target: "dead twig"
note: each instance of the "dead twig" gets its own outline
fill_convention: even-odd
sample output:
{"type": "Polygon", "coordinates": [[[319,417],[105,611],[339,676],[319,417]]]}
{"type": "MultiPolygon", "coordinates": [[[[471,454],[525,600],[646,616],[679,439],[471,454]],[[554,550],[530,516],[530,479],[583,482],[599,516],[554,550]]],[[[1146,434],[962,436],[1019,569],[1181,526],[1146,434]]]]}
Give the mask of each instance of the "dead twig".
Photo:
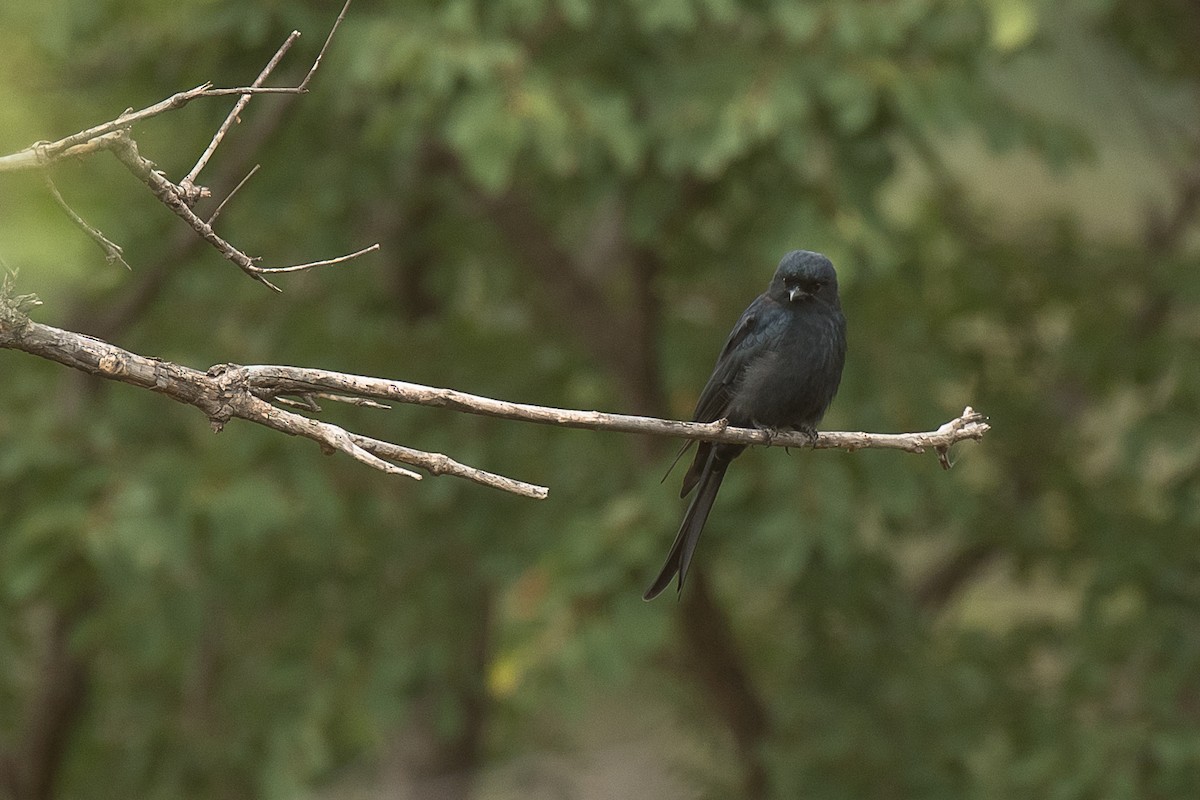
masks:
{"type": "Polygon", "coordinates": [[[265,268],[257,268],[258,274],[273,274],[294,272],[341,263],[379,250],[381,245],[376,243],[358,251],[331,259],[316,261],[287,267],[265,268]]]}
{"type": "Polygon", "coordinates": [[[192,208],[192,200],[183,188],[169,181],[162,172],[156,169],[154,164],[140,155],[135,140],[123,134],[113,134],[107,141],[108,147],[133,175],[143,182],[158,199],[223,256],[250,276],[277,292],[282,290],[264,276],[271,273],[300,271],[343,262],[380,249],[377,244],[337,258],[287,267],[267,268],[258,266],[257,261],[216,233],[211,225],[198,217],[192,208]]]}
{"type": "MultiPolygon", "coordinates": [[[[253,93],[242,93],[226,118],[218,128],[207,146],[191,170],[179,183],[186,191],[192,187],[198,174],[208,162],[234,122],[240,121],[239,114],[253,97],[253,93]]],[[[261,87],[289,49],[301,35],[299,31],[292,31],[251,85],[252,89],[261,87]]],[[[295,87],[299,90],[305,91],[304,87],[295,87]]]]}
{"type": "Polygon", "coordinates": [[[49,174],[44,173],[44,182],[55,201],[74,223],[105,252],[108,263],[119,262],[128,270],[132,269],[123,257],[123,249],[103,235],[99,230],[89,224],[67,204],[49,174]]]}
{"type": "Polygon", "coordinates": [[[331,28],[327,37],[313,63],[305,77],[297,87],[301,89],[306,89],[317,70],[330,45],[337,30],[343,21],[346,15],[352,0],[346,0],[331,28]]]}
{"type": "Polygon", "coordinates": [[[218,205],[206,221],[211,227],[226,205],[260,168],[260,165],[256,164],[249,171],[229,192],[223,200],[218,205]]]}
{"type": "Polygon", "coordinates": [[[209,82],[178,93],[138,111],[128,111],[112,120],[52,142],[38,142],[20,151],[0,157],[0,172],[16,171],[42,168],[57,161],[86,154],[95,150],[105,149],[102,144],[89,149],[85,146],[112,133],[126,132],[136,123],[184,107],[196,99],[241,94],[301,94],[307,91],[294,87],[255,87],[213,88],[209,82]]]}

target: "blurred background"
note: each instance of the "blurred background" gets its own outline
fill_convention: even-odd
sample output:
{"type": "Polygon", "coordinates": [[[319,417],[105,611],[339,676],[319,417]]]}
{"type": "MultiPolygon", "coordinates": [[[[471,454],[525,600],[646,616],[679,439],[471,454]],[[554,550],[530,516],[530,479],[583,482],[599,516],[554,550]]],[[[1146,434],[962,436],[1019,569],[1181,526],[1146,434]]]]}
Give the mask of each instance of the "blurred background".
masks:
{"type": "MultiPolygon", "coordinates": [[[[56,165],[51,175],[75,210],[124,247],[132,272],[114,265],[57,209],[36,173],[0,175],[0,264],[45,301],[34,318],[201,369],[220,362],[294,364],[428,383],[515,401],[687,418],[728,330],[789,248],[821,249],[838,265],[850,337],[847,369],[826,429],[929,431],[972,404],[995,426],[983,442],[957,446],[950,473],[930,453],[750,450],[729,474],[682,598],[642,602],[683,512],[677,473],[660,485],[674,442],[484,419],[429,409],[326,408],[321,418],[552,488],[541,503],[442,476],[412,483],[243,422],[214,437],[201,414],[143,390],[98,381],[16,351],[0,351],[0,795],[11,798],[1186,798],[1200,795],[1200,280],[1194,224],[1200,204],[1200,6],[1185,0],[473,0],[355,2],[307,96],[255,98],[200,179],[219,197],[261,162],[217,227],[270,267],[334,256],[379,240],[383,252],[346,265],[283,278],[281,296],[250,280],[198,241],[110,156],[56,165]]],[[[298,81],[316,55],[340,4],[297,0],[48,0],[0,7],[0,154],[66,135],[198,84],[247,85],[293,28],[304,34],[272,82],[298,81]]],[[[177,181],[191,166],[232,103],[205,99],[135,129],[143,153],[177,181]]]]}

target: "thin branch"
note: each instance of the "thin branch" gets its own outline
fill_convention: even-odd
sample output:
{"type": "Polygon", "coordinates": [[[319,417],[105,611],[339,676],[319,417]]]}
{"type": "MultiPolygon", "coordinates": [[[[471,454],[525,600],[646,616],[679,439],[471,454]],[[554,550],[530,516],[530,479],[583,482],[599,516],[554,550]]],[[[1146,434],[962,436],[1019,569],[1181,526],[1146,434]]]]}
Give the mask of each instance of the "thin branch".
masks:
{"type": "Polygon", "coordinates": [[[255,87],[213,88],[209,82],[191,89],[177,93],[159,102],[138,111],[126,112],[112,120],[52,142],[40,142],[17,152],[0,157],[0,172],[35,169],[65,158],[83,154],[77,147],[109,134],[128,131],[133,124],[185,106],[199,98],[246,94],[301,94],[307,91],[294,87],[255,87]]]}
{"type": "Polygon", "coordinates": [[[376,243],[358,251],[331,259],[312,262],[292,266],[275,268],[255,268],[259,274],[272,273],[270,274],[297,272],[323,266],[338,264],[379,250],[380,244],[376,243]]]}
{"type": "Polygon", "coordinates": [[[129,169],[131,173],[145,184],[158,199],[222,255],[248,275],[277,292],[282,290],[264,276],[268,274],[293,272],[340,263],[379,249],[378,243],[356,252],[336,258],[287,267],[273,268],[263,268],[256,264],[257,259],[251,257],[216,233],[212,226],[198,217],[192,209],[192,204],[184,189],[172,183],[158,170],[152,162],[140,155],[135,140],[123,134],[115,134],[108,141],[110,150],[129,169]]]}
{"type": "Polygon", "coordinates": [[[103,235],[99,230],[89,224],[68,205],[48,173],[44,173],[44,181],[53,198],[74,223],[105,252],[108,263],[119,262],[128,270],[132,269],[123,257],[123,249],[103,235]]]}
{"type": "Polygon", "coordinates": [[[210,81],[178,93],[137,111],[129,110],[112,120],[81,131],[53,142],[40,142],[15,153],[0,156],[0,172],[39,168],[72,154],[67,152],[80,145],[113,132],[127,131],[135,124],[173,110],[179,109],[200,98],[240,95],[240,99],[190,173],[181,183],[185,185],[192,183],[248,100],[253,94],[301,94],[305,93],[352,1],[346,0],[328,35],[326,40],[302,82],[294,87],[266,87],[261,85],[300,35],[297,30],[291,33],[251,86],[227,88],[215,88],[210,81]]]}
{"type": "Polygon", "coordinates": [[[219,97],[239,95],[254,95],[283,94],[288,95],[305,94],[308,90],[303,90],[298,87],[281,87],[247,86],[245,87],[215,87],[207,89],[198,96],[203,97],[219,97]]]}
{"type": "Polygon", "coordinates": [[[212,226],[226,205],[233,197],[260,168],[260,164],[256,164],[233,188],[219,204],[206,221],[209,226],[212,226]]]}
{"type": "MultiPolygon", "coordinates": [[[[108,339],[115,337],[152,303],[177,274],[174,268],[205,243],[190,227],[181,225],[172,227],[167,241],[155,261],[140,266],[133,281],[100,302],[80,303],[68,316],[69,321],[63,327],[108,339]]],[[[262,147],[283,122],[290,102],[286,101],[265,107],[251,120],[244,135],[244,146],[228,153],[220,162],[212,184],[215,193],[218,187],[225,187],[224,191],[249,170],[262,147]]]]}
{"type": "MultiPolygon", "coordinates": [[[[240,113],[252,98],[253,94],[244,92],[238,99],[233,108],[215,133],[210,142],[189,173],[180,181],[180,185],[187,188],[193,185],[198,174],[208,162],[234,122],[239,120],[240,113]]],[[[251,85],[255,88],[261,87],[289,49],[301,35],[299,31],[292,31],[251,85]]],[[[296,87],[302,91],[304,87],[296,87]]]]}
{"type": "Polygon", "coordinates": [[[449,475],[466,479],[487,486],[534,499],[545,499],[548,495],[548,488],[484,471],[461,463],[442,454],[417,450],[351,433],[352,439],[364,449],[384,459],[406,463],[426,469],[433,475],[449,475]]]}
{"type": "Polygon", "coordinates": [[[47,143],[38,143],[25,150],[9,156],[0,157],[0,172],[47,167],[53,162],[73,158],[81,158],[101,151],[110,150],[112,140],[125,135],[124,130],[107,133],[61,151],[52,157],[45,154],[44,148],[49,147],[47,143]]]}
{"type": "Polygon", "coordinates": [[[359,444],[356,437],[339,426],[314,420],[307,417],[277,408],[261,400],[256,403],[247,397],[247,402],[260,408],[261,417],[251,420],[286,433],[304,436],[320,443],[330,452],[340,451],[369,466],[387,473],[421,480],[422,476],[412,471],[392,464],[373,454],[359,444]]]}
{"type": "Polygon", "coordinates": [[[218,235],[212,227],[198,217],[191,208],[191,203],[182,190],[166,178],[151,161],[141,156],[134,139],[122,134],[110,139],[110,148],[116,157],[129,169],[131,173],[145,184],[158,199],[222,254],[226,258],[252,277],[278,292],[279,288],[260,275],[253,259],[218,235]]]}
{"type": "Polygon", "coordinates": [[[321,392],[319,393],[299,395],[296,399],[284,396],[276,396],[272,398],[274,402],[314,412],[320,412],[322,409],[316,401],[317,398],[325,399],[359,407],[369,407],[384,410],[390,410],[391,406],[369,399],[321,392]]]}
{"type": "Polygon", "coordinates": [[[346,0],[329,33],[310,69],[298,88],[306,89],[317,70],[338,28],[344,19],[352,0],[346,0]]]}
{"type": "Polygon", "coordinates": [[[16,297],[10,280],[0,286],[0,347],[22,351],[101,377],[149,389],[204,411],[216,431],[236,417],[318,442],[327,451],[341,451],[368,465],[392,474],[420,477],[390,462],[397,461],[424,468],[436,475],[448,474],[529,497],[544,498],[548,489],[468,467],[440,454],[428,453],[377,440],[278,407],[285,397],[337,396],[331,399],[359,398],[447,408],[456,411],[564,427],[607,430],[719,442],[855,450],[867,448],[896,449],[919,453],[931,448],[941,453],[958,441],[981,438],[990,429],[985,417],[967,407],[961,416],[930,432],[894,434],[855,432],[822,432],[811,438],[799,433],[778,433],[729,427],[725,422],[699,423],[512,403],[451,390],[323,370],[271,365],[246,366],[220,365],[205,372],[129,352],[101,340],[31,321],[24,312],[27,298],[16,297]]]}
{"type": "Polygon", "coordinates": [[[365,398],[354,397],[338,395],[330,393],[317,393],[315,397],[362,407],[369,407],[384,410],[390,410],[391,406],[365,398]]]}

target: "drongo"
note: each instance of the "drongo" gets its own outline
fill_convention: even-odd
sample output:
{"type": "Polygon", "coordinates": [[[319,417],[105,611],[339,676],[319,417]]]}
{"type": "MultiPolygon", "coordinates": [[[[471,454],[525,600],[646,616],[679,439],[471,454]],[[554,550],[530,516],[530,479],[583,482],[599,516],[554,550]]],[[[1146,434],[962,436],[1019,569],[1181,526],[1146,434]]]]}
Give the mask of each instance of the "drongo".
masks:
{"type": "MultiPolygon", "coordinates": [[[[829,259],[820,253],[796,249],[783,257],[766,291],[750,304],[730,333],[698,401],[693,417],[699,423],[726,419],[730,426],[801,431],[815,437],[815,425],[820,421],[839,387],[846,352],[845,319],[841,311],[835,270],[829,259]]],[[[644,595],[646,601],[656,597],[678,573],[678,589],[681,590],[695,548],[729,464],[746,448],[741,444],[699,442],[695,457],[683,480],[681,498],[696,490],[661,571],[644,595]]]]}

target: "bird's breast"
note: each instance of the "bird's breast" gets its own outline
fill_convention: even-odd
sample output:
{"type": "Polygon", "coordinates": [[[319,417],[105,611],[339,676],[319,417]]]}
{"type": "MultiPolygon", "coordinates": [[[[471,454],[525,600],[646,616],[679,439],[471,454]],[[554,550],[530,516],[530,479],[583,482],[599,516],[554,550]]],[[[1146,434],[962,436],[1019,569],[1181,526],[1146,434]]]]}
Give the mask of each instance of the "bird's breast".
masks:
{"type": "Polygon", "coordinates": [[[816,425],[831,402],[839,384],[845,353],[844,322],[839,314],[798,314],[776,332],[759,357],[749,364],[735,392],[730,411],[730,421],[735,424],[785,428],[816,425]]]}

